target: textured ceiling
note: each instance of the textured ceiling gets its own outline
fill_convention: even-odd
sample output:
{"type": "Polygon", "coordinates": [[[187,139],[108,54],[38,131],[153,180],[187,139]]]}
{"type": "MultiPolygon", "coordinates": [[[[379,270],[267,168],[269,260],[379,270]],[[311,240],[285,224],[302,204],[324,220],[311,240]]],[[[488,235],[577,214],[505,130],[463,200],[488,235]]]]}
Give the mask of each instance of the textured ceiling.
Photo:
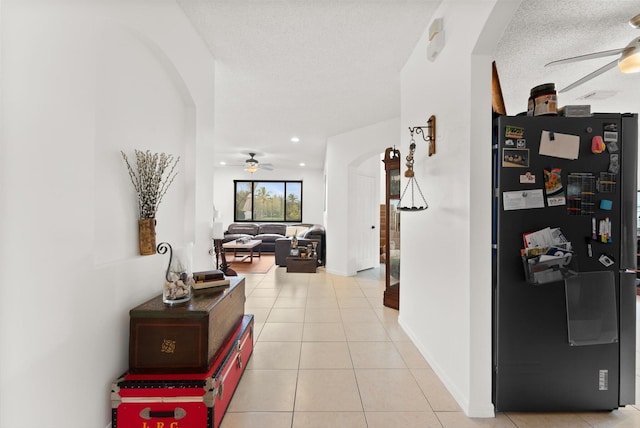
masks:
{"type": "Polygon", "coordinates": [[[209,47],[216,60],[215,159],[241,165],[250,152],[256,152],[258,160],[279,167],[298,167],[299,162],[305,162],[308,168],[323,168],[326,138],[398,116],[400,112],[400,71],[431,19],[433,12],[441,1],[409,0],[345,0],[337,1],[317,0],[261,1],[235,0],[178,0],[186,15],[209,47]],[[299,136],[300,142],[296,144],[290,142],[292,136],[299,136]]]}
{"type": "MultiPolygon", "coordinates": [[[[625,47],[633,38],[640,37],[640,30],[628,26],[628,19],[640,13],[640,1],[600,0],[524,0],[498,45],[495,56],[508,115],[514,115],[526,110],[530,89],[542,83],[555,83],[558,90],[565,87],[617,58],[613,56],[544,68],[544,64],[558,59],[625,47]]],[[[558,96],[558,105],[579,104],[591,104],[591,112],[640,112],[640,74],[623,74],[616,67],[586,83],[558,96]],[[599,100],[593,98],[579,99],[594,92],[598,94],[613,92],[610,98],[599,100]]]]}
{"type": "MultiPolygon", "coordinates": [[[[323,168],[326,138],[400,115],[399,72],[422,34],[429,24],[440,1],[407,0],[177,0],[216,59],[215,158],[238,166],[254,151],[261,162],[274,164],[276,168],[297,168],[301,161],[309,168],[323,168]],[[301,139],[296,145],[289,141],[294,135],[301,139]]],[[[629,26],[627,20],[640,12],[640,0],[523,0],[496,49],[495,56],[508,114],[513,115],[526,111],[530,88],[550,81],[561,89],[614,59],[610,57],[545,68],[544,64],[554,60],[593,52],[625,47],[640,31],[629,26]]],[[[559,104],[592,104],[592,111],[640,112],[640,74],[624,75],[616,68],[571,91],[559,95],[559,104]],[[595,92],[600,94],[608,91],[614,95],[604,100],[578,98],[595,92]]]]}

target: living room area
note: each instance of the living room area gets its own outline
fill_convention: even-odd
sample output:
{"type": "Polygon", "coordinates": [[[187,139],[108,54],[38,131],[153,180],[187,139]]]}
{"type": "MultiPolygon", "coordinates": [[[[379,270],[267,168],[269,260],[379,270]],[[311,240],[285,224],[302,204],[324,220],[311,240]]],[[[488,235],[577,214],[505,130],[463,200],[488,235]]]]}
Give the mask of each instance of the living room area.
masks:
{"type": "MultiPolygon", "coordinates": [[[[214,228],[222,243],[222,250],[226,250],[226,261],[239,272],[264,273],[264,269],[270,267],[264,264],[270,262],[272,266],[286,268],[286,259],[289,253],[293,236],[300,240],[300,245],[308,246],[315,242],[318,266],[326,266],[326,232],[323,220],[323,204],[322,171],[310,169],[297,171],[279,168],[275,171],[257,171],[251,174],[238,167],[216,166],[214,173],[214,180],[217,184],[214,200],[216,215],[214,228]],[[251,264],[247,258],[242,262],[243,257],[233,258],[234,251],[228,247],[237,239],[260,241],[260,245],[256,248],[267,261],[254,258],[251,264]]],[[[238,250],[237,255],[246,254],[246,250],[238,250]]]]}
{"type": "MultiPolygon", "coordinates": [[[[262,183],[301,182],[301,217],[293,221],[278,218],[274,223],[282,225],[279,234],[287,235],[286,226],[303,225],[296,233],[300,239],[310,232],[310,240],[320,240],[321,265],[328,273],[349,276],[360,270],[377,267],[379,263],[379,244],[380,204],[384,199],[384,166],[380,158],[396,133],[400,121],[396,118],[356,131],[348,132],[330,138],[327,143],[328,147],[326,165],[323,169],[304,167],[279,167],[271,171],[258,169],[255,173],[246,172],[242,168],[225,165],[216,165],[213,172],[213,178],[216,188],[213,202],[217,213],[216,222],[222,223],[222,232],[228,231],[230,225],[236,224],[241,228],[244,223],[251,229],[255,223],[269,225],[273,222],[247,221],[238,207],[245,205],[236,198],[236,182],[252,182],[258,186],[262,183]],[[373,197],[366,201],[349,198],[345,190],[344,182],[358,183],[362,177],[370,182],[373,188],[366,191],[373,197]],[[363,258],[348,256],[349,252],[356,255],[363,246],[368,250],[363,258]],[[363,231],[368,240],[363,242],[363,231]],[[357,141],[367,141],[361,144],[357,141]]],[[[283,245],[274,264],[285,268],[283,260],[283,245]]]]}

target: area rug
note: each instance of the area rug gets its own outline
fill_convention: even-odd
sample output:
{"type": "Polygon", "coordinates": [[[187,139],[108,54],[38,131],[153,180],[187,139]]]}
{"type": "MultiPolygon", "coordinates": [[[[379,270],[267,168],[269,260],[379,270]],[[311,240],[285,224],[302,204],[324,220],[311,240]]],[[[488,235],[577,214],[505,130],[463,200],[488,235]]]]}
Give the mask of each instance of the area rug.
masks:
{"type": "Polygon", "coordinates": [[[261,257],[254,257],[252,263],[246,262],[241,262],[238,257],[238,261],[233,261],[233,256],[227,258],[227,262],[229,262],[233,270],[240,274],[250,273],[257,274],[265,274],[274,266],[275,262],[275,258],[274,254],[268,254],[262,253],[261,257]]]}

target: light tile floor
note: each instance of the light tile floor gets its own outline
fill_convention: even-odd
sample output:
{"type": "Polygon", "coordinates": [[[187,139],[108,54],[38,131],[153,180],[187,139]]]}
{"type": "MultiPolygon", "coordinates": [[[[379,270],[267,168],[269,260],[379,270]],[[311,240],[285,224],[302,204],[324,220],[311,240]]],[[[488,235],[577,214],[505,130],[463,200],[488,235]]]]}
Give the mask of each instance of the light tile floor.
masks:
{"type": "Polygon", "coordinates": [[[255,315],[254,352],[223,420],[222,428],[417,428],[518,427],[522,428],[571,427],[640,427],[640,364],[637,364],[637,404],[611,412],[591,413],[501,413],[494,418],[467,418],[397,322],[398,312],[382,305],[384,281],[379,268],[362,272],[355,277],[341,277],[325,273],[322,269],[316,274],[287,273],[285,269],[273,267],[267,274],[246,274],[246,312],[255,315]]]}

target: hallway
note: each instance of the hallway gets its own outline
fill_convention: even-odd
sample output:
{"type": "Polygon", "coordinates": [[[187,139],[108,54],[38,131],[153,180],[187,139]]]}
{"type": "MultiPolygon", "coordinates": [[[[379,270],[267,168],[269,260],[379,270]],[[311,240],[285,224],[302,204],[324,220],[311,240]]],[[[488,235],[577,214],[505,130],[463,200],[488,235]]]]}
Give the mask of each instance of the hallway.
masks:
{"type": "Polygon", "coordinates": [[[385,279],[378,268],[364,271],[353,277],[334,276],[321,269],[315,274],[301,274],[287,273],[285,268],[273,268],[265,275],[246,275],[246,312],[255,314],[254,352],[222,423],[222,428],[278,428],[343,427],[347,428],[512,427],[640,427],[640,406],[628,406],[613,412],[589,413],[516,413],[500,414],[488,419],[473,419],[466,416],[398,324],[397,319],[398,312],[381,305],[385,279]]]}

